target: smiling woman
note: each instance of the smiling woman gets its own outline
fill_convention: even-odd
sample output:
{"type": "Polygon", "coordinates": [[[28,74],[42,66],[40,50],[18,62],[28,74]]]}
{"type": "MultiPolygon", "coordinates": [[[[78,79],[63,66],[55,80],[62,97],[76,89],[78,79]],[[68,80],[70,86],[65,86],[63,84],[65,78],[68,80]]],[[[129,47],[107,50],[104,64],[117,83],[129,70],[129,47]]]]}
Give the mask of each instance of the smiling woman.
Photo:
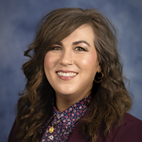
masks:
{"type": "Polygon", "coordinates": [[[94,35],[92,27],[90,25],[84,24],[78,28],[68,36],[62,40],[60,44],[58,46],[57,44],[53,46],[52,50],[46,53],[44,61],[44,68],[46,76],[49,82],[55,91],[56,101],[56,106],[60,112],[65,110],[71,105],[81,100],[85,97],[89,95],[93,85],[93,81],[96,73],[101,71],[99,63],[97,57],[97,52],[94,45],[94,35]],[[60,101],[58,100],[62,100],[62,102],[60,101]]]}
{"type": "Polygon", "coordinates": [[[52,11],[41,20],[35,39],[24,55],[30,57],[30,60],[23,65],[23,71],[27,79],[25,90],[21,95],[17,107],[17,116],[9,137],[8,142],[44,142],[48,141],[61,142],[119,142],[121,141],[142,142],[142,122],[136,118],[127,113],[131,107],[131,98],[123,83],[124,79],[122,72],[122,67],[119,61],[119,57],[116,46],[117,46],[117,42],[115,34],[115,30],[113,26],[106,17],[94,9],[89,9],[85,10],[76,8],[61,8],[52,11]],[[30,55],[31,51],[35,54],[30,55]]]}

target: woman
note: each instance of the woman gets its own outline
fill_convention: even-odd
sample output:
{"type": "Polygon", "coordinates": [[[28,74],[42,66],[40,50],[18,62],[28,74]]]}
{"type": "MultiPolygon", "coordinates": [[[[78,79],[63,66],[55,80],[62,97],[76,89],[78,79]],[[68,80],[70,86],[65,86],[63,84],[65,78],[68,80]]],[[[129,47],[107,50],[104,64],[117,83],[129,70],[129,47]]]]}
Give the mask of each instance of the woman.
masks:
{"type": "Polygon", "coordinates": [[[23,71],[27,79],[25,91],[22,93],[17,106],[17,117],[9,137],[9,142],[17,141],[24,142],[42,142],[49,141],[88,142],[128,142],[138,142],[142,141],[142,121],[141,121],[127,113],[130,109],[132,104],[131,99],[126,89],[123,81],[125,79],[122,74],[122,67],[119,61],[119,56],[116,47],[117,43],[115,31],[114,27],[104,15],[93,9],[89,9],[85,10],[76,8],[63,8],[54,10],[48,14],[41,20],[34,42],[30,45],[28,50],[25,52],[25,56],[29,56],[30,60],[23,65],[23,71]]]}

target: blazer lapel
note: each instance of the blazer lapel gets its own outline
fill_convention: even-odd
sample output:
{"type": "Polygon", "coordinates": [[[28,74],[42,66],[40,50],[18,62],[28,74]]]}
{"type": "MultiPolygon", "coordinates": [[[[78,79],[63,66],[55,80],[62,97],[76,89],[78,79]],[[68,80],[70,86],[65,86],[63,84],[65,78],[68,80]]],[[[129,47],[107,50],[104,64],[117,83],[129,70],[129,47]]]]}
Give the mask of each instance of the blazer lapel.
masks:
{"type": "Polygon", "coordinates": [[[86,135],[82,132],[82,128],[83,120],[82,119],[84,119],[88,117],[89,113],[89,112],[87,109],[84,115],[81,119],[81,120],[80,119],[76,127],[71,135],[67,141],[68,142],[90,142],[88,141],[92,139],[86,135]]]}

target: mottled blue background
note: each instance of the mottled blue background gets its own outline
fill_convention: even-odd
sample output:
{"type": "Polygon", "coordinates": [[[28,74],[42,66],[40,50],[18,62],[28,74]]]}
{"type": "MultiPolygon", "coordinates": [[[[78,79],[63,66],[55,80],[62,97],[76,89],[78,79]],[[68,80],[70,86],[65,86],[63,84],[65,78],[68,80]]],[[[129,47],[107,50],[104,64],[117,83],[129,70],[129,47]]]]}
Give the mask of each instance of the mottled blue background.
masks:
{"type": "Polygon", "coordinates": [[[23,52],[29,44],[33,39],[37,25],[42,16],[43,16],[50,11],[56,8],[65,7],[95,8],[99,10],[106,15],[115,26],[118,32],[118,42],[119,40],[118,48],[123,60],[124,71],[124,75],[131,81],[130,86],[127,85],[128,90],[133,94],[133,106],[130,113],[142,120],[142,55],[142,0],[0,0],[0,142],[6,142],[9,133],[14,120],[15,116],[14,108],[17,102],[18,98],[18,92],[22,91],[25,82],[23,74],[21,70],[21,66],[27,59],[23,56],[23,52]]]}

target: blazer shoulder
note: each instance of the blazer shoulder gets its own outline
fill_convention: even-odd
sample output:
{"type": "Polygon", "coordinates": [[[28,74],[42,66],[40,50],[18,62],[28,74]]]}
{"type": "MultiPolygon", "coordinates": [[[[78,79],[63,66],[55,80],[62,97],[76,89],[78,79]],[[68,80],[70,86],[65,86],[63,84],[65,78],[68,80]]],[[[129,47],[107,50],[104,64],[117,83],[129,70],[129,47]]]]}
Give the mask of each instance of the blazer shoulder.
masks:
{"type": "Polygon", "coordinates": [[[142,121],[140,120],[128,113],[125,113],[121,122],[118,126],[118,124],[113,125],[113,126],[110,131],[110,132],[105,135],[106,136],[99,135],[98,140],[100,142],[142,142],[142,121]]]}
{"type": "Polygon", "coordinates": [[[130,114],[126,113],[127,114],[124,114],[122,121],[122,123],[116,128],[114,128],[115,133],[113,137],[113,142],[121,142],[119,141],[124,142],[128,141],[135,142],[142,142],[142,121],[135,117],[130,114]]]}
{"type": "Polygon", "coordinates": [[[123,123],[131,122],[138,123],[142,123],[142,120],[139,119],[135,117],[128,113],[125,113],[123,117],[123,121],[122,119],[123,123]]]}

